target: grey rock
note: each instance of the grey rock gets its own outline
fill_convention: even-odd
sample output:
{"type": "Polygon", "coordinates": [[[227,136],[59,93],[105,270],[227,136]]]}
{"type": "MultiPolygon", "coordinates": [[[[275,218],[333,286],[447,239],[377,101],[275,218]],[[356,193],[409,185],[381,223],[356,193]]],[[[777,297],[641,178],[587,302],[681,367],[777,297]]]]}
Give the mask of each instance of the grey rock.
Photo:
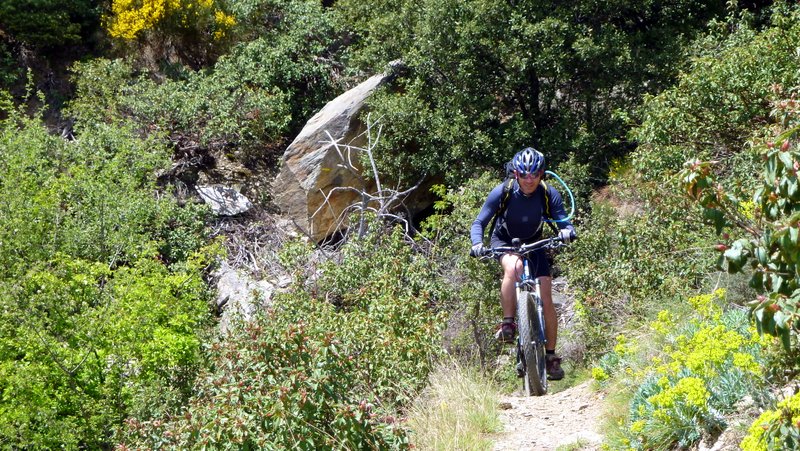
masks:
{"type": "Polygon", "coordinates": [[[215,274],[217,292],[216,305],[222,312],[220,323],[220,331],[224,334],[235,319],[249,321],[258,310],[269,305],[275,287],[267,281],[256,281],[247,275],[241,273],[223,262],[215,274]]]}
{"type": "Polygon", "coordinates": [[[210,205],[215,214],[225,216],[234,216],[245,212],[252,208],[252,204],[248,198],[233,188],[215,185],[209,186],[197,186],[197,190],[200,196],[206,203],[210,205]]]}

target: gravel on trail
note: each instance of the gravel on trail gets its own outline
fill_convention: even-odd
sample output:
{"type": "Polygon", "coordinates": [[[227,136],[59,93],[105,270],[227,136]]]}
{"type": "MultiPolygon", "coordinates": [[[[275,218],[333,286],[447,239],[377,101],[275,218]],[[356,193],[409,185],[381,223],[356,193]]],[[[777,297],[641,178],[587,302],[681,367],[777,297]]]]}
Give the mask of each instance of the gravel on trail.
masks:
{"type": "Polygon", "coordinates": [[[603,439],[601,432],[602,423],[603,393],[592,390],[591,380],[557,393],[537,397],[517,396],[503,396],[500,400],[500,415],[505,429],[493,437],[495,441],[494,451],[517,450],[534,450],[539,451],[554,450],[561,446],[568,447],[572,450],[598,450],[603,439]]]}

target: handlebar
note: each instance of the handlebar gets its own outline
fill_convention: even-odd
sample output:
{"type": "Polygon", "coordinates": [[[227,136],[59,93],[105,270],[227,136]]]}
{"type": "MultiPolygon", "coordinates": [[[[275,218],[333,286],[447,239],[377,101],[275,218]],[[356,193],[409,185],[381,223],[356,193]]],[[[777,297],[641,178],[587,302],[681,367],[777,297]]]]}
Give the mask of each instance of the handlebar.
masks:
{"type": "Polygon", "coordinates": [[[557,236],[544,239],[528,244],[520,244],[520,240],[516,237],[512,242],[512,246],[505,246],[490,248],[484,248],[482,254],[476,257],[483,259],[491,258],[508,253],[515,253],[523,256],[527,254],[540,249],[549,248],[551,249],[561,247],[566,245],[561,237],[557,236]]]}

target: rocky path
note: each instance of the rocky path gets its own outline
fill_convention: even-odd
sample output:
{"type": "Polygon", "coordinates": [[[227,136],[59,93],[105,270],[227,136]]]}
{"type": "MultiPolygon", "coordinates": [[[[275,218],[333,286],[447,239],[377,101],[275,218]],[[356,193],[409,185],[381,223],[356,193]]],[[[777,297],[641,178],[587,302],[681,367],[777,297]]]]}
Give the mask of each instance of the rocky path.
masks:
{"type": "Polygon", "coordinates": [[[559,446],[572,450],[597,450],[602,439],[601,430],[602,400],[603,394],[592,390],[589,381],[558,393],[537,397],[508,396],[501,398],[501,418],[504,424],[504,431],[496,435],[494,450],[498,451],[513,450],[556,450],[559,446]]]}

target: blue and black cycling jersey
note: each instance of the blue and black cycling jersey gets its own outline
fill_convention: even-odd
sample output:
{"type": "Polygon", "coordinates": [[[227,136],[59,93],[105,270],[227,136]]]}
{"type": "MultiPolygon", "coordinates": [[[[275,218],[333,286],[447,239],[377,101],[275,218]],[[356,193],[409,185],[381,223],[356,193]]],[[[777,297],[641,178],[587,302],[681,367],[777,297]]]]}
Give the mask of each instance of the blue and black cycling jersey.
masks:
{"type": "MultiPolygon", "coordinates": [[[[498,217],[490,241],[492,247],[509,246],[513,238],[519,238],[524,244],[540,239],[545,219],[562,220],[557,223],[558,229],[569,229],[574,232],[574,226],[568,221],[561,196],[557,190],[551,186],[545,187],[541,182],[534,193],[527,195],[523,194],[519,187],[518,182],[514,181],[508,194],[505,210],[498,217]]],[[[472,224],[470,232],[472,244],[482,243],[485,229],[500,208],[503,191],[503,182],[494,188],[490,193],[477,217],[472,224]]]]}

